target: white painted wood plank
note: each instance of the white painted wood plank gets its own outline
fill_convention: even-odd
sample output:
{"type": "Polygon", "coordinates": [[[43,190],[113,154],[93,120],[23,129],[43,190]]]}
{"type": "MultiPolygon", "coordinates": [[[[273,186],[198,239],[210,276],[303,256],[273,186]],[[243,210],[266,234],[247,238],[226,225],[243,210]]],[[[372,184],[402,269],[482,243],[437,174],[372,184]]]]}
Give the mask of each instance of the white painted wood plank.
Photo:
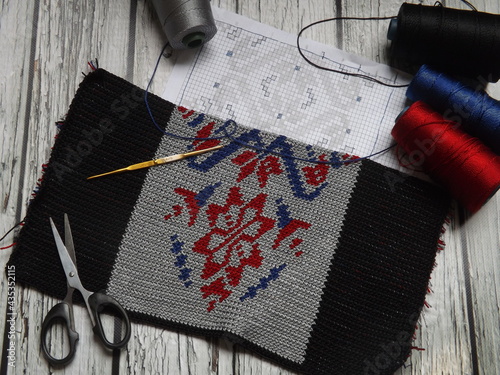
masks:
{"type": "MultiPolygon", "coordinates": [[[[471,281],[470,293],[472,301],[474,336],[476,340],[477,354],[477,367],[479,373],[488,374],[500,374],[500,363],[498,359],[500,354],[500,219],[499,215],[500,209],[500,197],[498,192],[480,211],[468,219],[463,226],[462,231],[467,248],[469,264],[466,268],[470,271],[471,281]]],[[[480,10],[500,14],[500,2],[484,0],[472,2],[480,10]]],[[[500,101],[500,83],[488,85],[487,90],[490,95],[500,101]]]]}
{"type": "Polygon", "coordinates": [[[491,374],[500,374],[500,364],[498,360],[500,352],[500,236],[499,230],[500,226],[500,200],[498,195],[491,200],[477,213],[467,219],[463,226],[462,231],[467,244],[468,260],[467,268],[470,273],[471,297],[471,305],[473,309],[474,334],[477,342],[478,366],[480,373],[491,374]]]}
{"type": "MultiPolygon", "coordinates": [[[[35,64],[33,106],[30,112],[29,148],[25,166],[19,165],[23,133],[22,127],[11,129],[5,124],[1,135],[1,185],[2,201],[0,227],[4,233],[14,222],[18,193],[26,200],[40,173],[40,165],[47,160],[55,129],[52,123],[65,113],[80,80],[79,73],[88,59],[98,57],[103,67],[118,75],[129,78],[137,85],[145,87],[163,40],[161,31],[148,2],[133,2],[136,9],[132,69],[124,56],[130,56],[129,33],[130,5],[116,0],[105,3],[88,1],[73,3],[42,2],[40,8],[35,62],[29,60],[31,35],[30,24],[25,22],[32,9],[19,2],[3,2],[0,6],[0,51],[11,50],[15,53],[0,55],[0,63],[13,69],[0,71],[0,118],[4,124],[23,122],[29,66],[35,64]],[[28,168],[21,187],[17,186],[23,167],[28,168]],[[9,94],[19,92],[17,97],[9,94]]],[[[498,198],[495,199],[461,228],[455,220],[446,235],[447,249],[438,255],[432,282],[434,293],[427,298],[432,307],[424,311],[416,345],[425,347],[427,351],[414,353],[411,367],[398,371],[402,374],[433,373],[471,373],[472,363],[462,247],[462,233],[466,236],[468,264],[465,268],[471,272],[471,291],[478,355],[478,366],[482,373],[500,373],[496,359],[499,353],[499,291],[498,198]]],[[[252,353],[223,340],[210,340],[134,323],[131,343],[121,357],[121,373],[266,374],[290,373],[252,353]]],[[[400,2],[365,3],[328,0],[288,0],[276,5],[275,1],[244,2],[235,0],[218,0],[214,4],[290,32],[297,32],[300,27],[316,20],[337,15],[336,3],[342,3],[342,15],[360,15],[364,16],[396,14],[400,2]]],[[[16,286],[20,316],[16,323],[20,344],[17,348],[19,365],[32,373],[49,369],[39,352],[39,323],[55,301],[35,291],[16,286]]],[[[387,58],[380,41],[385,41],[386,26],[375,21],[369,25],[343,24],[343,37],[337,36],[338,27],[333,23],[311,30],[307,37],[333,45],[339,41],[346,50],[383,62],[387,58]]],[[[82,336],[78,353],[72,365],[55,373],[110,373],[110,355],[95,342],[90,332],[85,309],[77,307],[78,330],[82,336]]],[[[175,60],[162,62],[152,92],[160,93],[175,60]]],[[[474,2],[480,10],[500,13],[499,4],[492,0],[474,2]]],[[[9,251],[3,251],[0,264],[5,264],[9,251]]],[[[6,295],[6,279],[1,280],[2,295],[6,295]]],[[[493,93],[500,93],[496,84],[488,90],[493,93]]],[[[5,300],[1,299],[0,312],[5,311],[5,300]]]]}
{"type": "MultiPolygon", "coordinates": [[[[2,205],[0,211],[0,233],[4,233],[22,217],[23,213],[18,212],[18,201],[25,202],[25,192],[19,184],[24,173],[23,140],[25,136],[25,124],[27,120],[26,108],[30,103],[27,93],[30,88],[30,69],[33,65],[31,49],[35,24],[33,20],[34,3],[24,4],[17,2],[3,2],[0,6],[0,63],[4,68],[0,70],[0,120],[2,124],[2,130],[0,134],[1,154],[0,175],[1,199],[2,205]],[[22,18],[26,22],[19,22],[22,18]]],[[[7,347],[2,347],[2,354],[11,346],[14,351],[13,365],[17,365],[17,360],[22,353],[19,348],[26,337],[24,328],[26,320],[19,316],[8,316],[15,319],[12,326],[16,329],[14,336],[5,342],[7,347]]],[[[6,278],[2,272],[0,308],[2,322],[4,322],[7,306],[7,295],[15,295],[13,302],[16,314],[22,306],[19,288],[16,284],[9,288],[7,282],[13,280],[6,278]]],[[[4,268],[11,250],[0,251],[0,268],[4,268]]],[[[14,240],[11,234],[0,246],[5,246],[14,240]]],[[[14,373],[16,367],[9,367],[6,362],[4,370],[14,373]]],[[[2,345],[4,342],[4,329],[10,330],[10,322],[2,331],[2,345]]]]}
{"type": "MultiPolygon", "coordinates": [[[[0,40],[0,63],[3,68],[0,71],[0,121],[2,125],[2,130],[0,134],[0,210],[2,217],[0,224],[0,233],[5,233],[21,218],[21,214],[17,212],[21,192],[18,185],[24,171],[21,165],[23,158],[23,139],[25,135],[26,107],[29,103],[29,99],[26,94],[29,88],[30,69],[34,63],[30,61],[32,38],[32,34],[34,26],[31,20],[33,16],[33,4],[25,5],[14,1],[0,4],[0,32],[2,36],[0,40]],[[19,19],[25,19],[27,22],[18,22],[19,19]]],[[[5,245],[13,239],[12,235],[2,244],[5,245]]]]}
{"type": "MultiPolygon", "coordinates": [[[[389,60],[388,55],[388,47],[387,32],[390,20],[372,20],[368,21],[344,21],[344,49],[375,61],[387,64],[389,60]]],[[[379,17],[396,16],[400,7],[400,3],[396,2],[373,1],[366,3],[361,3],[357,2],[344,11],[344,15],[352,17],[379,17]]]]}
{"type": "MultiPolygon", "coordinates": [[[[337,17],[344,12],[343,8],[347,5],[340,7],[340,14],[336,1],[332,0],[317,2],[313,0],[301,0],[299,3],[299,18],[295,29],[289,26],[289,32],[293,33],[297,33],[304,27],[314,22],[330,18],[337,17]]],[[[302,36],[305,38],[314,40],[337,48],[342,49],[343,45],[343,37],[341,33],[343,24],[336,21],[327,22],[316,25],[303,32],[302,36]]]]}
{"type": "MultiPolygon", "coordinates": [[[[82,77],[80,71],[87,70],[86,61],[98,54],[100,48],[111,50],[120,46],[120,38],[126,45],[127,39],[121,39],[118,35],[127,35],[128,30],[120,34],[119,26],[114,24],[116,20],[127,19],[128,17],[107,18],[109,3],[99,9],[99,5],[91,1],[78,3],[68,2],[40,2],[37,23],[28,25],[37,27],[35,56],[33,60],[29,60],[27,64],[35,66],[31,90],[28,82],[19,92],[26,101],[29,92],[33,101],[29,114],[29,125],[28,144],[25,164],[13,166],[12,173],[24,173],[23,186],[16,186],[26,201],[40,176],[41,166],[48,158],[56,129],[53,123],[65,114],[82,77]],[[108,33],[111,29],[117,34],[106,43],[102,33],[108,33]],[[92,45],[93,38],[99,42],[92,45]]],[[[16,369],[10,373],[49,371],[48,363],[40,356],[40,324],[47,311],[57,301],[30,289],[16,286],[16,302],[19,308],[19,313],[16,324],[18,330],[16,350],[16,369]]],[[[79,349],[74,361],[67,367],[55,372],[64,373],[77,373],[80,368],[83,373],[110,373],[111,363],[109,355],[95,342],[86,313],[81,307],[75,307],[75,317],[77,330],[80,334],[79,349]]],[[[34,12],[26,9],[26,5],[19,2],[9,2],[2,10],[2,14],[7,19],[11,18],[17,25],[26,25],[25,19],[34,12]],[[12,4],[19,4],[24,11],[15,9],[12,4]]],[[[120,17],[120,11],[127,8],[115,0],[114,11],[120,17]]],[[[30,52],[31,39],[24,46],[20,42],[13,51],[18,48],[30,52]]],[[[15,110],[15,102],[2,101],[9,111],[15,110]]],[[[18,35],[19,39],[32,34],[18,32],[7,35],[18,35]]],[[[23,141],[19,140],[10,150],[22,148],[23,141]]],[[[11,133],[18,136],[23,136],[22,131],[11,133]]],[[[2,267],[5,263],[7,257],[2,257],[2,267]]],[[[2,312],[6,305],[2,297],[2,312]]],[[[25,108],[21,108],[17,111],[22,115],[25,108]]],[[[11,83],[11,89],[15,91],[16,85],[11,83]]],[[[33,6],[37,6],[39,2],[30,2],[33,6]]],[[[22,216],[26,207],[24,204],[22,216]]]]}
{"type": "MultiPolygon", "coordinates": [[[[136,16],[134,61],[133,78],[132,82],[140,87],[145,89],[153,72],[154,67],[161,50],[167,41],[166,37],[163,32],[160,23],[151,3],[149,2],[137,2],[136,16]]],[[[162,58],[150,90],[154,94],[161,95],[169,75],[176,60],[177,54],[175,54],[169,59],[162,58]]]]}
{"type": "Polygon", "coordinates": [[[427,302],[430,307],[424,307],[423,312],[419,320],[415,346],[425,349],[424,351],[414,351],[412,355],[412,361],[411,373],[434,373],[439,372],[468,374],[472,373],[469,333],[467,323],[467,312],[465,308],[466,296],[464,284],[463,260],[457,215],[454,215],[444,237],[446,244],[445,250],[438,253],[436,260],[436,265],[431,277],[430,284],[431,292],[427,297],[427,302]]]}

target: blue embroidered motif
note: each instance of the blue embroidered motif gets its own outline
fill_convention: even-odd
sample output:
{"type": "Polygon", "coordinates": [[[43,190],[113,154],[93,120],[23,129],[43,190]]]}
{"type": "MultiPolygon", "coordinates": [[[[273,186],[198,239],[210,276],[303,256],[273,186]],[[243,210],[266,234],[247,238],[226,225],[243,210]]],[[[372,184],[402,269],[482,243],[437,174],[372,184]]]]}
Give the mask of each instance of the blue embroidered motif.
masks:
{"type": "MultiPolygon", "coordinates": [[[[300,172],[295,163],[293,150],[291,145],[286,142],[286,137],[282,136],[278,136],[266,149],[267,150],[275,152],[278,152],[285,157],[282,158],[287,170],[287,176],[295,196],[305,200],[314,200],[328,184],[327,182],[324,183],[310,193],[307,193],[306,189],[300,175],[300,172]]],[[[333,160],[337,161],[337,155],[332,154],[333,160]]]]}
{"type": "Polygon", "coordinates": [[[178,235],[174,235],[170,237],[172,242],[171,253],[175,254],[177,255],[175,259],[174,266],[180,269],[180,272],[178,276],[179,280],[183,281],[185,287],[189,287],[192,283],[190,279],[192,270],[193,269],[185,267],[187,262],[188,256],[182,253],[184,242],[178,241],[178,235]]]}
{"type": "MultiPolygon", "coordinates": [[[[285,166],[287,171],[287,177],[290,183],[291,188],[296,197],[306,200],[313,200],[320,195],[323,189],[327,187],[329,183],[325,182],[310,192],[309,192],[301,177],[301,170],[297,167],[293,149],[285,136],[279,136],[267,146],[264,145],[261,135],[261,131],[257,129],[252,129],[247,132],[243,133],[236,138],[236,142],[232,142],[221,149],[213,153],[205,159],[199,162],[195,157],[188,162],[188,166],[205,173],[224,159],[241,150],[243,146],[237,142],[249,143],[254,145],[259,148],[272,152],[278,152],[282,155],[281,159],[285,166]]],[[[331,153],[332,168],[339,168],[341,164],[341,159],[335,151],[331,153]]],[[[220,127],[216,132],[220,132],[220,127]]]]}
{"type": "Polygon", "coordinates": [[[199,207],[203,207],[213,194],[216,188],[220,186],[222,182],[218,182],[218,183],[211,185],[209,185],[199,192],[195,197],[196,202],[199,207]]]}
{"type": "Polygon", "coordinates": [[[205,117],[205,114],[201,113],[196,118],[189,122],[188,121],[188,126],[193,127],[193,128],[197,126],[202,123],[205,117]]]}
{"type": "MultiPolygon", "coordinates": [[[[191,168],[198,170],[202,172],[206,172],[223,160],[234,153],[239,151],[242,147],[241,145],[236,142],[231,142],[226,146],[219,150],[210,154],[206,159],[201,162],[197,160],[199,158],[193,158],[189,160],[188,165],[191,168]]],[[[242,142],[248,143],[253,142],[258,147],[263,147],[261,140],[259,136],[260,132],[257,128],[250,131],[242,134],[236,139],[242,142]]],[[[220,130],[218,129],[215,133],[216,133],[220,130]]]]}
{"type": "Polygon", "coordinates": [[[181,268],[185,266],[187,259],[187,255],[183,254],[176,256],[176,262],[174,264],[176,267],[181,268]]]}
{"type": "Polygon", "coordinates": [[[275,202],[279,205],[278,207],[277,214],[279,218],[278,225],[279,228],[283,228],[291,222],[292,218],[290,217],[290,213],[288,210],[288,206],[283,204],[280,204],[284,201],[282,200],[284,199],[280,198],[275,202]]]}
{"type": "Polygon", "coordinates": [[[252,286],[248,287],[248,292],[244,294],[244,295],[240,297],[240,301],[242,302],[246,299],[250,298],[251,299],[256,296],[259,289],[265,289],[269,286],[270,282],[274,281],[279,278],[281,271],[286,268],[286,264],[282,264],[281,266],[272,268],[268,276],[261,278],[259,284],[252,286]]]}

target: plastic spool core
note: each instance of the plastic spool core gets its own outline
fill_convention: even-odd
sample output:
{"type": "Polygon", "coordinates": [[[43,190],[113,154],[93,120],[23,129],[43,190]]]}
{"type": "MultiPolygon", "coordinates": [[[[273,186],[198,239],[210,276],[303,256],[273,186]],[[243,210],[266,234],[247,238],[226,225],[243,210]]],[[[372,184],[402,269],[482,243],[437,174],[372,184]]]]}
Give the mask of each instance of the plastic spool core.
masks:
{"type": "Polygon", "coordinates": [[[387,34],[387,39],[392,41],[396,38],[398,25],[398,20],[396,19],[392,19],[390,22],[387,34]]]}
{"type": "Polygon", "coordinates": [[[395,120],[395,122],[398,122],[401,117],[407,112],[410,107],[411,106],[406,106],[398,115],[395,120]]]}
{"type": "Polygon", "coordinates": [[[185,36],[182,40],[182,44],[189,48],[195,48],[201,46],[204,42],[206,37],[204,32],[195,32],[185,36]]]}

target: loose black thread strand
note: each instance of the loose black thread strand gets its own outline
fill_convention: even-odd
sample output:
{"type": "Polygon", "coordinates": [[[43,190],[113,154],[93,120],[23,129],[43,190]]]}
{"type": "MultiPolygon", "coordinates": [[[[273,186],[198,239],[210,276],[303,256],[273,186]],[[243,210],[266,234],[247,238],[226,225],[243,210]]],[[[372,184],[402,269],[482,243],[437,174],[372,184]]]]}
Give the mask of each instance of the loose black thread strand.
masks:
{"type": "MultiPolygon", "coordinates": [[[[474,11],[478,11],[478,9],[472,4],[469,1],[465,0],[460,0],[461,2],[465,4],[469,7],[474,11]]],[[[434,4],[434,6],[445,6],[440,2],[442,1],[436,1],[434,4]]]]}
{"type": "Polygon", "coordinates": [[[332,68],[329,68],[315,63],[306,57],[300,45],[300,39],[303,33],[310,28],[319,24],[335,21],[352,20],[368,21],[373,20],[388,20],[393,19],[398,17],[396,16],[387,16],[385,17],[335,17],[317,21],[310,24],[301,29],[298,34],[296,43],[299,53],[305,61],[316,68],[323,70],[332,72],[364,79],[384,86],[396,88],[404,88],[410,86],[406,84],[401,85],[388,83],[380,80],[368,75],[360,73],[348,72],[332,68]]]}
{"type": "Polygon", "coordinates": [[[19,226],[23,224],[24,222],[24,220],[21,221],[16,224],[10,229],[0,238],[0,242],[4,240],[9,234],[19,226]]]}
{"type": "Polygon", "coordinates": [[[461,0],[462,2],[468,6],[474,11],[478,11],[478,9],[472,4],[468,1],[464,0],[461,0]]]}
{"type": "MultiPolygon", "coordinates": [[[[302,36],[303,32],[310,28],[319,24],[333,21],[354,20],[368,21],[371,20],[388,20],[397,18],[397,16],[375,17],[346,17],[340,16],[317,21],[306,26],[300,30],[297,36],[297,46],[299,53],[306,62],[318,69],[355,77],[365,79],[369,81],[389,87],[401,88],[410,86],[408,84],[404,85],[399,85],[387,83],[365,74],[357,73],[347,72],[332,68],[328,68],[315,63],[306,57],[300,45],[300,37],[302,36]]],[[[467,0],[460,0],[474,11],[478,11],[476,7],[467,0]]],[[[437,6],[445,6],[440,1],[436,1],[434,5],[437,6]]]]}

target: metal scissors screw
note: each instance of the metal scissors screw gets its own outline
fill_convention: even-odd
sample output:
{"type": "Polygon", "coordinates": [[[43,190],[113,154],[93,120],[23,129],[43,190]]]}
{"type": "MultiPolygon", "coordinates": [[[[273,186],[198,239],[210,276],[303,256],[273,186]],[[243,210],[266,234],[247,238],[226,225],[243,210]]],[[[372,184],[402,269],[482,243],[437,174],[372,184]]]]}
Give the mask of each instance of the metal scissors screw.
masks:
{"type": "Polygon", "coordinates": [[[63,301],[57,304],[49,311],[42,324],[41,337],[42,350],[49,363],[53,365],[63,365],[69,363],[73,358],[76,351],[76,344],[79,338],[78,334],[75,330],[72,297],[75,290],[80,292],[84,300],[91,319],[94,334],[98,337],[105,347],[112,349],[116,349],[124,347],[130,339],[131,333],[131,327],[128,315],[121,305],[113,298],[101,292],[91,292],[83,287],[78,274],[73,240],[69,223],[68,217],[65,213],[64,217],[65,231],[65,242],[64,244],[51,217],[50,222],[60,259],[64,269],[67,281],[67,293],[63,301]],[[47,337],[50,327],[57,322],[62,322],[67,330],[69,341],[69,353],[63,358],[54,358],[51,354],[47,345],[47,337]],[[122,337],[121,341],[115,342],[108,340],[105,335],[101,319],[101,314],[104,309],[112,310],[120,319],[125,331],[122,337]]]}

